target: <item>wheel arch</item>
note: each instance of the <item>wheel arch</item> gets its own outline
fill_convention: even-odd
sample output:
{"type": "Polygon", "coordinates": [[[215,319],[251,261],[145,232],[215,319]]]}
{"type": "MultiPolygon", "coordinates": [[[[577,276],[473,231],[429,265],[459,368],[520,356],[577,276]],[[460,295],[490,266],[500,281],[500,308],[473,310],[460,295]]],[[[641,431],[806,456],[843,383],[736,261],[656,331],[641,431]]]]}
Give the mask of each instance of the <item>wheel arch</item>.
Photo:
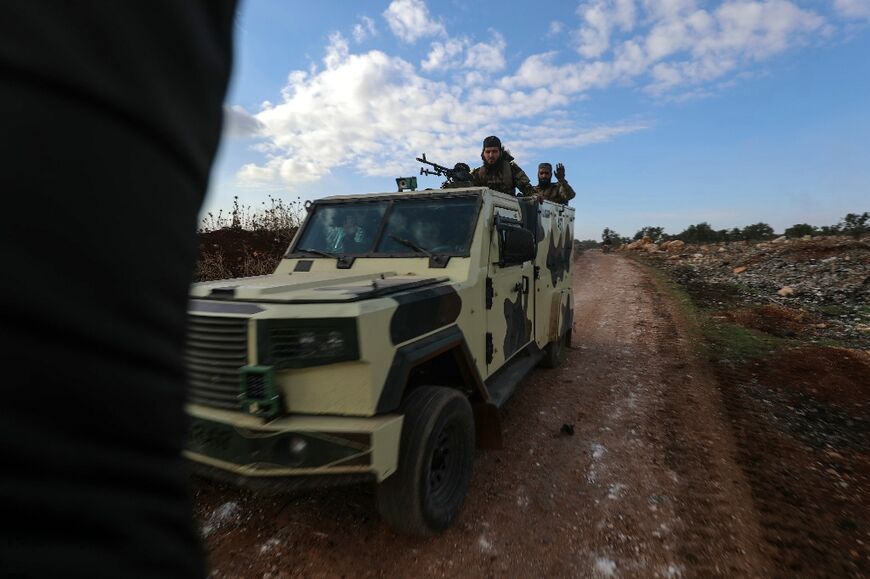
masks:
{"type": "Polygon", "coordinates": [[[478,371],[462,332],[454,325],[399,348],[396,352],[376,407],[377,414],[397,411],[405,397],[416,387],[427,385],[441,385],[464,390],[473,408],[478,445],[487,448],[501,448],[501,428],[496,408],[490,403],[490,396],[478,371]],[[461,381],[460,387],[455,383],[438,383],[437,377],[458,376],[461,381]],[[428,381],[433,376],[437,379],[428,381]]]}

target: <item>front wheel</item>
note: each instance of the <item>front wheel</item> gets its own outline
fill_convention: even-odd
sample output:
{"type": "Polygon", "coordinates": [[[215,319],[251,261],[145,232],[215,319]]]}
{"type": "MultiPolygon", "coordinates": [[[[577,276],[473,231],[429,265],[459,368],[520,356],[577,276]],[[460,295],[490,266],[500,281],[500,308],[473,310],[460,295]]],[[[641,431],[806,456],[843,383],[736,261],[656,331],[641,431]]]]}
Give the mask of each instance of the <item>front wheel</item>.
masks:
{"type": "Polygon", "coordinates": [[[427,535],[447,528],[456,518],[464,501],[470,482],[475,448],[473,415],[470,403],[460,391],[444,387],[425,386],[413,390],[403,404],[402,411],[404,415],[397,472],[378,485],[377,493],[379,510],[383,519],[398,532],[415,535],[427,535]]]}

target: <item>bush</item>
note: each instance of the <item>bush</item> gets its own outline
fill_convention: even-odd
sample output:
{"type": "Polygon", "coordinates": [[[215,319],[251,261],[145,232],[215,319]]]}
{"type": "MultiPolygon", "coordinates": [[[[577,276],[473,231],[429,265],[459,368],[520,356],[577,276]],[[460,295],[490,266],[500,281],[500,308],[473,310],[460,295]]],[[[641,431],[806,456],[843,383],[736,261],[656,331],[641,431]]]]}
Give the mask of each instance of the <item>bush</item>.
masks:
{"type": "Polygon", "coordinates": [[[845,234],[850,235],[856,239],[860,239],[863,233],[870,231],[870,227],[867,226],[867,223],[870,218],[870,213],[866,212],[861,214],[849,213],[843,218],[839,225],[840,230],[845,234]]]}
{"type": "Polygon", "coordinates": [[[796,224],[786,229],[784,233],[787,237],[793,238],[802,237],[808,235],[816,235],[819,231],[817,227],[804,223],[802,224],[796,224]]]}

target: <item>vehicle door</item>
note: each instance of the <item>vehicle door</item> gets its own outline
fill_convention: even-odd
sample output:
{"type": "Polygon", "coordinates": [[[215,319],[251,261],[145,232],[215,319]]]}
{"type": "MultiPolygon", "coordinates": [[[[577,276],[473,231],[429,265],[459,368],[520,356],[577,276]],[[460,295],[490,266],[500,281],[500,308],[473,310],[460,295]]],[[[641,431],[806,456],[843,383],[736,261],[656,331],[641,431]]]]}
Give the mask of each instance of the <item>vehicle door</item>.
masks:
{"type": "Polygon", "coordinates": [[[493,209],[486,287],[487,324],[486,343],[487,374],[491,375],[534,338],[534,326],[532,317],[534,312],[534,294],[532,290],[535,248],[533,234],[523,227],[518,204],[503,200],[497,200],[493,209]]]}

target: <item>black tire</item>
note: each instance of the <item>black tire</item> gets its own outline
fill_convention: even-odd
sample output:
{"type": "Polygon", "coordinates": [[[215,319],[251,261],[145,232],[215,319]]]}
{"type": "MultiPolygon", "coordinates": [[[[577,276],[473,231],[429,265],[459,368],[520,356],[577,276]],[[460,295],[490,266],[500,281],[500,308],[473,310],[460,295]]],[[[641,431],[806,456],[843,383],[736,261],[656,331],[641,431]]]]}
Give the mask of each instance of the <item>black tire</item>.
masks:
{"type": "Polygon", "coordinates": [[[540,364],[542,367],[551,369],[559,367],[564,362],[565,354],[565,345],[567,341],[567,334],[559,339],[548,344],[545,348],[545,355],[540,364]]]}
{"type": "Polygon", "coordinates": [[[397,472],[378,485],[377,494],[379,510],[383,519],[399,533],[414,535],[428,535],[447,528],[456,518],[464,501],[471,478],[475,447],[474,421],[470,403],[460,391],[444,387],[424,386],[412,391],[401,407],[404,415],[397,472]]]}

